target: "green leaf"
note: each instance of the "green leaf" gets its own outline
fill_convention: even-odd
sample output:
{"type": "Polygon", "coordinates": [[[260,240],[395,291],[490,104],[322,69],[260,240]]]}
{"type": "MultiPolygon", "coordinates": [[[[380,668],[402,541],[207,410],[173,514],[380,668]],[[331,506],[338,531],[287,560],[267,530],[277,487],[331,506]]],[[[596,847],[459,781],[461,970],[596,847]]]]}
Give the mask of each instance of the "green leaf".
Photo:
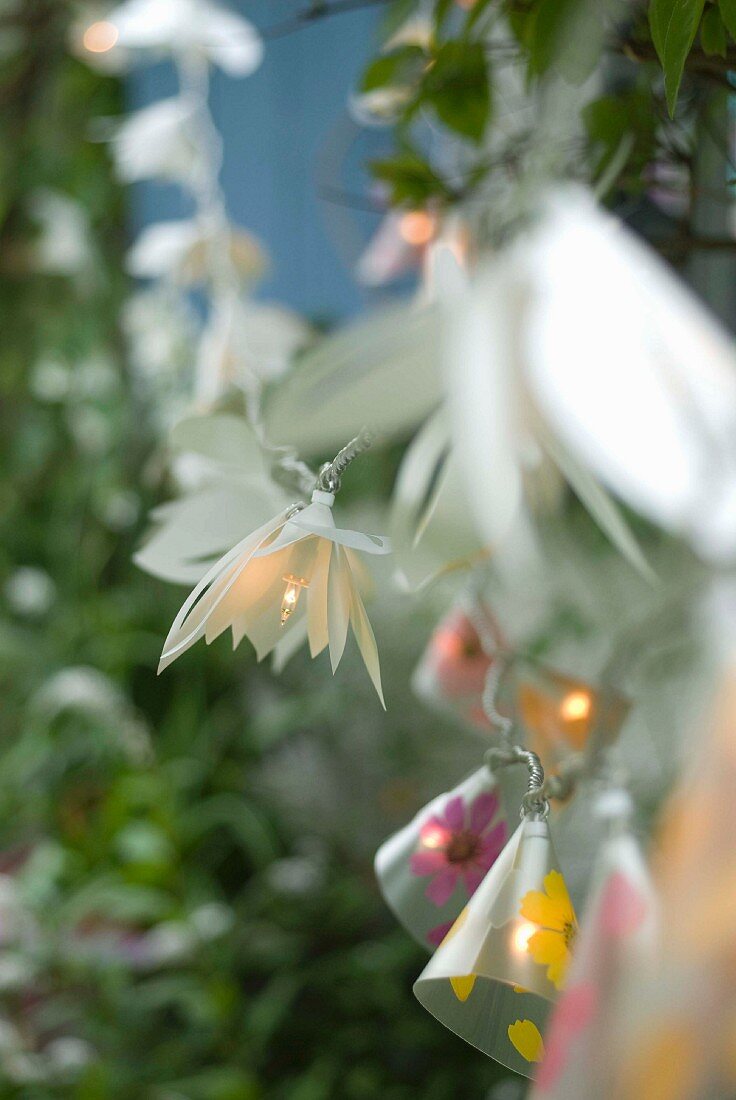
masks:
{"type": "Polygon", "coordinates": [[[687,56],[691,48],[702,16],[705,0],[650,0],[649,13],[650,28],[653,42],[663,68],[666,96],[669,113],[673,116],[687,56]]]}
{"type": "Polygon", "coordinates": [[[720,12],[717,6],[713,5],[708,7],[703,16],[700,27],[700,40],[704,53],[709,56],[725,57],[727,50],[727,31],[720,12]]]}
{"type": "Polygon", "coordinates": [[[364,72],[360,89],[365,92],[392,85],[411,85],[419,82],[427,60],[425,52],[418,45],[405,45],[375,59],[364,72]]]}
{"type": "Polygon", "coordinates": [[[447,127],[477,143],[482,140],[491,113],[491,92],[485,53],[481,43],[467,43],[456,41],[448,41],[440,46],[435,53],[432,66],[426,74],[422,85],[421,100],[432,107],[440,119],[447,127]]]}
{"type": "Polygon", "coordinates": [[[602,5],[585,0],[539,0],[536,10],[523,28],[524,44],[529,49],[529,71],[534,74],[541,74],[553,70],[561,75],[570,83],[578,85],[585,81],[595,69],[602,49],[604,34],[602,5]]]}
{"type": "Polygon", "coordinates": [[[444,182],[422,158],[412,153],[404,153],[390,159],[371,161],[370,166],[373,176],[391,185],[391,202],[396,205],[407,204],[414,206],[423,206],[432,198],[440,197],[445,198],[449,197],[449,190],[444,182]]]}
{"type": "Polygon", "coordinates": [[[736,40],[736,0],[718,0],[718,5],[720,14],[728,32],[732,39],[736,40]]]}

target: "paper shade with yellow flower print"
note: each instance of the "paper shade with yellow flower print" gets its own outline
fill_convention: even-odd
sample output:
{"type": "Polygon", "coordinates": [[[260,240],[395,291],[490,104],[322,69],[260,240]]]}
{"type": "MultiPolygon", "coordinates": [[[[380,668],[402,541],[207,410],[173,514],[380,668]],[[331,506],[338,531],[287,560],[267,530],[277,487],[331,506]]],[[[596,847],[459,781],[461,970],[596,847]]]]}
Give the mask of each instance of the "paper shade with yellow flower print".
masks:
{"type": "Polygon", "coordinates": [[[417,814],[413,820],[380,847],[375,858],[376,875],[385,900],[405,928],[426,948],[436,948],[501,852],[507,839],[507,825],[503,815],[496,779],[486,766],[475,771],[454,789],[435,798],[417,814]]]}
{"type": "Polygon", "coordinates": [[[420,1002],[452,1031],[510,1069],[531,1077],[542,1051],[535,1035],[543,1036],[549,1008],[558,995],[558,986],[548,977],[549,966],[536,961],[529,948],[531,938],[542,930],[542,926],[522,913],[522,902],[531,895],[545,892],[545,882],[555,882],[556,897],[561,894],[559,867],[546,820],[525,818],[465,908],[460,919],[446,937],[415,984],[414,991],[420,1002]]]}
{"type": "Polygon", "coordinates": [[[241,541],[210,568],[191,593],[177,615],[165,643],[159,667],[160,672],[203,637],[208,644],[230,627],[235,648],[246,635],[254,646],[259,660],[274,650],[289,634],[297,632],[308,640],[313,658],[329,647],[333,673],[341,660],[350,625],[371,678],[383,704],[377,647],[360,592],[367,587],[367,577],[356,551],[379,554],[391,552],[386,538],[337,528],[332,514],[333,494],[315,489],[310,505],[295,513],[285,510],[241,541]]]}

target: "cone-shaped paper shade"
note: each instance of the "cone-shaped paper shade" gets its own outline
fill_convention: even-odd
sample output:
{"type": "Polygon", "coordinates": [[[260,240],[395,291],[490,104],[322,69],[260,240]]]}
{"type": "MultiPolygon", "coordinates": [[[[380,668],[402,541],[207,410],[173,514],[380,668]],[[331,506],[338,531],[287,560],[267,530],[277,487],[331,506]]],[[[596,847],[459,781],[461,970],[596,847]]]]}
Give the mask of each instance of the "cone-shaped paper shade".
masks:
{"type": "Polygon", "coordinates": [[[593,730],[605,726],[605,741],[615,738],[628,712],[627,700],[616,693],[597,689],[583,681],[567,676],[552,669],[525,661],[519,661],[513,665],[513,683],[514,707],[526,732],[530,747],[540,755],[545,768],[554,768],[572,751],[580,751],[585,748],[593,730]]]}
{"type": "Polygon", "coordinates": [[[537,1081],[532,1097],[536,1100],[588,1100],[592,1097],[604,1095],[613,1071],[612,1023],[628,980],[651,961],[657,929],[655,894],[644,860],[634,837],[627,831],[605,840],[598,857],[598,869],[585,910],[566,987],[553,1011],[545,1039],[545,1055],[537,1074],[537,1081]]]}
{"type": "Polygon", "coordinates": [[[496,780],[485,766],[474,772],[454,789],[439,796],[422,809],[408,825],[385,842],[376,853],[375,868],[380,887],[387,903],[404,926],[422,945],[430,949],[436,948],[502,850],[507,838],[507,828],[502,812],[496,780]]]}
{"type": "Polygon", "coordinates": [[[514,1071],[531,1077],[541,1054],[541,1038],[551,1002],[557,997],[568,955],[568,944],[574,928],[574,918],[545,821],[524,820],[415,984],[414,991],[420,1002],[448,1028],[488,1055],[514,1071]]]}

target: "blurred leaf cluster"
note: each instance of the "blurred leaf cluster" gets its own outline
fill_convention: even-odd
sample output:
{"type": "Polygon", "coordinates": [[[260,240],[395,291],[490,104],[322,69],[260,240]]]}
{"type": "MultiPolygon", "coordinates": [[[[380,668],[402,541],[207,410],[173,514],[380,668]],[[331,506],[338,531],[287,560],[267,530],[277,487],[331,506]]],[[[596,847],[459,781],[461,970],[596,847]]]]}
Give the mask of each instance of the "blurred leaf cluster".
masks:
{"type": "MultiPolygon", "coordinates": [[[[390,779],[402,752],[406,721],[397,709],[382,742],[385,758],[367,781],[358,751],[327,781],[340,758],[341,716],[355,701],[354,684],[333,685],[298,660],[281,687],[244,652],[234,662],[226,644],[181,662],[160,681],[154,676],[163,625],[172,617],[181,596],[135,570],[130,559],[151,506],[163,492],[154,408],[125,362],[116,319],[128,288],[121,274],[125,211],[102,144],[92,141],[92,119],[121,113],[121,85],[68,57],[65,39],[69,10],[61,0],[25,0],[3,7],[0,217],[2,345],[0,354],[0,666],[3,720],[0,769],[0,1093],[3,1097],[156,1100],[302,1100],[425,1097],[430,1100],[486,1096],[498,1071],[416,1008],[409,989],[423,958],[386,911],[373,883],[371,864],[376,828],[389,828],[380,809],[369,822],[374,798],[402,802],[398,821],[411,805],[390,779]],[[313,784],[321,814],[298,807],[307,760],[316,761],[313,784]],[[355,817],[364,822],[366,836],[356,845],[355,817]]],[[[448,104],[440,93],[435,83],[439,116],[451,124],[462,104],[448,104]]],[[[366,686],[364,740],[375,733],[366,686]]],[[[439,64],[451,72],[458,61],[450,47],[439,64]]]]}
{"type": "MultiPolygon", "coordinates": [[[[633,3],[559,0],[435,0],[429,5],[412,0],[396,0],[389,10],[382,47],[363,72],[361,91],[366,109],[393,129],[395,152],[372,163],[372,170],[392,205],[441,211],[481,202],[500,183],[522,183],[528,155],[533,152],[539,136],[524,123],[524,103],[544,103],[561,79],[572,90],[576,127],[566,120],[571,139],[557,149],[554,170],[599,184],[605,195],[620,202],[659,198],[667,213],[666,236],[682,238],[691,228],[697,136],[703,125],[715,129],[710,110],[719,92],[728,91],[736,56],[736,8],[731,0],[652,0],[633,3]]],[[[730,161],[730,137],[725,133],[717,137],[730,161]]]]}

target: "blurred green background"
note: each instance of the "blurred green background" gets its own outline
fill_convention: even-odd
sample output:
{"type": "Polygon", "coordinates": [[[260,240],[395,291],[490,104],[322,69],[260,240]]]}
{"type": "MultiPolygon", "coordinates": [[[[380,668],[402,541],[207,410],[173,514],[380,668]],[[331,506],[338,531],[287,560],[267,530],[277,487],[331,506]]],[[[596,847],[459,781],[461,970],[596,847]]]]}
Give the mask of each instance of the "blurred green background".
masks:
{"type": "MultiPolygon", "coordinates": [[[[387,912],[373,883],[372,854],[381,837],[404,821],[432,786],[421,778],[425,756],[452,765],[453,780],[478,754],[469,747],[444,748],[445,727],[411,701],[406,683],[430,626],[430,614],[411,614],[383,651],[391,706],[384,717],[356,659],[336,681],[301,655],[278,681],[243,647],[234,658],[226,642],[188,655],[159,680],[154,672],[163,636],[182,593],[140,573],[130,562],[150,508],[167,494],[155,394],[126,364],[118,317],[129,287],[121,272],[126,233],[125,198],[113,178],[105,145],[89,141],[91,120],[122,111],[120,82],[88,69],[65,50],[69,5],[51,0],[24,0],[20,48],[6,14],[2,26],[0,442],[0,679],[2,726],[0,777],[0,1093],[3,1097],[148,1098],[159,1100],[301,1100],[422,1097],[431,1100],[492,1095],[499,1070],[421,1011],[410,991],[425,958],[387,912]],[[60,195],[72,200],[89,227],[89,255],[70,259],[68,242],[48,239],[48,209],[60,195]]],[[[390,459],[377,457],[355,476],[389,487],[390,459]]],[[[518,1095],[502,1084],[498,1098],[518,1095]]]]}

